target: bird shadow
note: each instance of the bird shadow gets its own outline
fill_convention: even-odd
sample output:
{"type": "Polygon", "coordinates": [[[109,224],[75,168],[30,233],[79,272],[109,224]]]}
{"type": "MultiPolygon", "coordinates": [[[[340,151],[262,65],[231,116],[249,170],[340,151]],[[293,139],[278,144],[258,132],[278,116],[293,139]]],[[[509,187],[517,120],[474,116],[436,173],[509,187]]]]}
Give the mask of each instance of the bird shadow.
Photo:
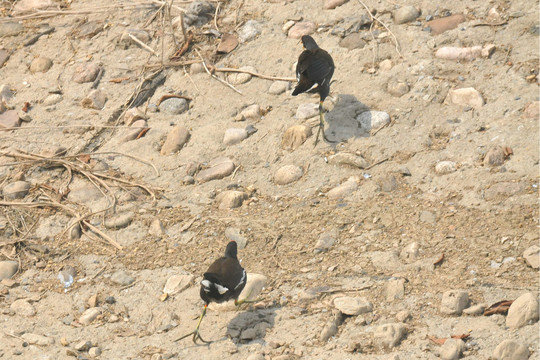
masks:
{"type": "Polygon", "coordinates": [[[257,310],[241,312],[230,321],[227,327],[226,335],[236,343],[246,343],[260,339],[264,339],[267,329],[271,328],[274,326],[276,314],[274,309],[257,309],[257,310]]]}
{"type": "Polygon", "coordinates": [[[354,95],[348,94],[339,94],[333,108],[325,114],[325,119],[327,123],[326,134],[329,139],[338,142],[345,141],[354,138],[369,137],[371,129],[371,117],[370,108],[358,100],[354,95]]]}

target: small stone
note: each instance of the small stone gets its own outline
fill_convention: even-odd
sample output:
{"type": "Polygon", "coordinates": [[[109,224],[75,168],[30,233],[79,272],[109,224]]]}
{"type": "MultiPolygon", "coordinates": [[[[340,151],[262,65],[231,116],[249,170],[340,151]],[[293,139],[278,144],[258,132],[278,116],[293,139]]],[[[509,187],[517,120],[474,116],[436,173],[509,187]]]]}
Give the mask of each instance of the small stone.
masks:
{"type": "Polygon", "coordinates": [[[483,162],[484,166],[495,167],[495,166],[499,166],[503,164],[506,158],[506,153],[502,146],[493,146],[485,154],[483,162]]]}
{"type": "Polygon", "coordinates": [[[159,218],[157,218],[152,221],[148,231],[149,235],[157,237],[162,237],[166,234],[166,230],[162,222],[159,218]]]}
{"type": "Polygon", "coordinates": [[[245,359],[248,360],[265,360],[264,355],[263,355],[259,353],[252,353],[245,359]]]}
{"type": "Polygon", "coordinates": [[[481,56],[482,54],[482,46],[474,46],[472,47],[442,47],[436,51],[435,56],[439,58],[451,60],[462,60],[471,61],[481,56]]]}
{"type": "Polygon", "coordinates": [[[53,64],[52,60],[46,57],[38,57],[33,60],[30,65],[30,72],[33,73],[40,72],[44,73],[48,71],[52,66],[53,64]]]}
{"type": "Polygon", "coordinates": [[[274,95],[278,95],[283,93],[290,89],[290,82],[286,81],[274,81],[268,90],[268,93],[274,95]]]}
{"type": "Polygon", "coordinates": [[[411,315],[408,310],[403,310],[399,312],[395,315],[396,319],[397,320],[400,322],[405,322],[410,319],[411,319],[411,315]]]}
{"type": "Polygon", "coordinates": [[[110,277],[111,281],[121,286],[127,286],[135,282],[135,278],[134,278],[129,275],[123,270],[118,270],[110,277]]]}
{"type": "Polygon", "coordinates": [[[441,347],[440,351],[440,355],[441,359],[446,360],[455,360],[459,359],[462,353],[466,348],[465,343],[460,339],[455,339],[451,338],[446,340],[444,344],[441,347]]]}
{"type": "Polygon", "coordinates": [[[312,134],[311,127],[306,125],[300,124],[302,125],[294,125],[288,128],[285,132],[283,136],[281,145],[283,149],[290,150],[294,150],[303,144],[312,134]]]}
{"type": "Polygon", "coordinates": [[[456,163],[452,161],[439,161],[435,166],[435,172],[440,175],[448,174],[456,171],[457,170],[456,163]]]}
{"type": "Polygon", "coordinates": [[[30,333],[25,333],[21,335],[22,339],[29,344],[33,345],[44,346],[54,344],[54,339],[42,335],[30,333]]]}
{"type": "Polygon", "coordinates": [[[395,25],[396,24],[402,24],[410,22],[414,20],[420,16],[420,12],[416,7],[412,6],[403,6],[398,9],[394,11],[393,16],[395,25]]]}
{"type": "Polygon", "coordinates": [[[385,72],[391,70],[393,66],[393,62],[389,59],[385,59],[379,63],[379,70],[385,72]]]}
{"type": "Polygon", "coordinates": [[[81,102],[81,106],[85,108],[88,108],[100,110],[103,109],[108,99],[105,93],[99,89],[95,89],[90,91],[86,98],[84,98],[81,102]]]}
{"type": "Polygon", "coordinates": [[[252,301],[257,299],[265,287],[267,283],[267,277],[263,275],[254,273],[247,273],[247,282],[243,290],[237,299],[240,301],[244,300],[247,301],[252,301]]]}
{"type": "Polygon", "coordinates": [[[159,111],[167,114],[176,115],[181,114],[188,110],[189,106],[187,99],[173,97],[162,101],[159,105],[159,111]]]}
{"type": "Polygon", "coordinates": [[[238,228],[233,227],[230,227],[226,228],[224,233],[227,239],[231,241],[235,241],[237,243],[238,249],[243,249],[245,248],[247,244],[247,240],[242,234],[241,230],[238,228]]]}
{"type": "Polygon", "coordinates": [[[365,298],[361,297],[355,297],[346,296],[342,297],[335,298],[333,303],[335,308],[339,310],[342,314],[354,316],[365,313],[371,312],[373,308],[372,304],[365,298]]]}
{"type": "Polygon", "coordinates": [[[75,72],[72,78],[73,82],[80,83],[93,82],[96,78],[100,70],[100,68],[97,64],[93,63],[85,63],[78,66],[75,70],[75,72]]]}
{"type": "Polygon", "coordinates": [[[472,88],[461,88],[459,89],[453,89],[448,92],[448,98],[450,102],[457,105],[466,106],[470,106],[477,109],[481,108],[484,104],[484,100],[481,94],[476,89],[472,88]]]}
{"type": "Polygon", "coordinates": [[[56,104],[62,101],[63,100],[63,96],[60,94],[49,94],[43,101],[43,105],[48,106],[56,104]]]}
{"type": "Polygon", "coordinates": [[[281,185],[286,185],[296,181],[303,176],[303,170],[301,167],[294,165],[285,165],[277,170],[274,176],[274,183],[281,185]]]}
{"type": "Polygon", "coordinates": [[[512,340],[503,340],[495,349],[492,356],[494,360],[525,360],[529,359],[529,351],[527,347],[512,340]]]}
{"type": "MultiPolygon", "coordinates": [[[[252,75],[248,73],[230,73],[228,76],[228,80],[231,84],[236,85],[242,84],[246,83],[252,79],[252,75]]],[[[240,68],[240,70],[249,71],[255,73],[258,71],[253,67],[251,66],[245,66],[240,68]]]]}
{"type": "Polygon", "coordinates": [[[233,172],[235,168],[235,164],[229,159],[225,157],[217,158],[210,162],[209,168],[202,170],[198,173],[196,178],[199,183],[207,182],[212,180],[221,179],[229,175],[233,172]]]}
{"type": "Polygon", "coordinates": [[[126,49],[131,46],[136,47],[142,47],[137,41],[133,39],[133,37],[137,39],[144,44],[148,44],[151,40],[150,34],[146,31],[138,29],[127,29],[123,31],[120,37],[119,46],[124,49],[126,49]]]}
{"type": "Polygon", "coordinates": [[[111,217],[106,218],[104,224],[106,228],[113,229],[119,229],[127,227],[131,222],[134,216],[134,212],[126,212],[122,213],[119,213],[111,217]]]}
{"type": "Polygon", "coordinates": [[[350,0],[325,0],[323,5],[324,9],[334,9],[348,2],[350,0]]]}
{"type": "Polygon", "coordinates": [[[419,254],[419,246],[417,242],[413,242],[404,247],[400,254],[400,258],[404,260],[408,260],[408,262],[411,262],[417,259],[419,254]]]}
{"type": "Polygon", "coordinates": [[[87,303],[90,308],[95,307],[97,307],[98,303],[98,298],[97,294],[95,294],[91,296],[90,297],[87,301],[87,303]]]}
{"type": "Polygon", "coordinates": [[[201,63],[195,63],[190,66],[190,74],[193,75],[200,73],[204,73],[205,72],[204,65],[201,63]]]}
{"type": "Polygon", "coordinates": [[[24,31],[24,27],[21,23],[13,21],[9,21],[11,22],[4,22],[0,23],[0,38],[18,35],[19,34],[24,31]]]}
{"type": "Polygon", "coordinates": [[[496,45],[492,44],[488,44],[484,46],[481,51],[481,56],[486,58],[490,58],[495,51],[496,49],[496,45]]]}
{"type": "Polygon", "coordinates": [[[91,357],[95,357],[100,356],[102,352],[101,348],[97,347],[91,347],[88,351],[89,356],[91,357]]]}
{"type": "Polygon", "coordinates": [[[220,210],[224,210],[236,208],[242,206],[243,201],[247,199],[248,195],[245,192],[241,191],[232,190],[228,190],[221,193],[216,197],[216,202],[220,210]]]}
{"type": "Polygon", "coordinates": [[[92,343],[91,341],[87,341],[83,340],[81,341],[80,341],[74,345],[74,349],[78,351],[87,351],[91,346],[92,348],[92,343]]]}
{"type": "Polygon", "coordinates": [[[90,324],[102,313],[102,309],[100,307],[96,307],[94,308],[90,308],[83,312],[78,321],[83,325],[85,325],[85,326],[90,324]]]}
{"type": "Polygon", "coordinates": [[[323,342],[327,342],[330,338],[338,333],[339,327],[343,322],[343,316],[341,312],[336,312],[332,317],[327,323],[321,332],[320,336],[320,340],[323,342]]]}
{"type": "Polygon", "coordinates": [[[30,183],[26,181],[17,181],[10,183],[5,186],[2,191],[5,199],[8,200],[22,199],[27,195],[31,187],[30,183]]]}
{"type": "Polygon", "coordinates": [[[147,118],[143,111],[139,108],[134,107],[127,110],[123,117],[124,125],[128,126],[132,125],[135,121],[140,120],[146,120],[147,118]]]}
{"type": "Polygon", "coordinates": [[[357,32],[349,34],[339,41],[339,46],[345,48],[349,50],[360,49],[364,48],[366,44],[366,42],[364,39],[362,34],[357,32]]]}
{"type": "Polygon", "coordinates": [[[241,142],[246,139],[248,135],[246,130],[242,128],[230,128],[226,130],[224,135],[223,142],[226,146],[229,146],[237,144],[241,142]]]}
{"type": "Polygon", "coordinates": [[[169,295],[173,295],[181,292],[188,288],[193,280],[194,276],[190,274],[183,274],[179,275],[174,275],[168,278],[166,283],[163,289],[163,293],[165,293],[169,295]]]}
{"type": "Polygon", "coordinates": [[[3,129],[7,129],[16,128],[20,126],[21,124],[21,120],[16,110],[9,110],[2,113],[0,113],[0,130],[3,129]]]}
{"type": "Polygon", "coordinates": [[[399,299],[403,298],[405,289],[404,285],[406,280],[402,279],[396,279],[394,280],[389,280],[385,285],[385,290],[386,300],[390,302],[399,299]]]}
{"type": "Polygon", "coordinates": [[[361,127],[367,130],[377,130],[383,126],[384,126],[390,122],[390,117],[388,113],[380,111],[365,111],[356,117],[356,119],[360,124],[361,127]]]}
{"type": "Polygon", "coordinates": [[[398,187],[398,183],[396,179],[393,175],[389,174],[390,175],[387,175],[377,179],[377,184],[379,187],[380,191],[387,192],[391,192],[397,189],[398,187]]]}
{"type": "Polygon", "coordinates": [[[524,294],[520,296],[513,302],[508,311],[506,319],[506,324],[509,328],[514,329],[520,328],[527,325],[537,322],[539,319],[539,305],[537,297],[533,293],[529,292],[524,294]]]}
{"type": "Polygon", "coordinates": [[[430,28],[433,35],[437,35],[449,30],[456,28],[462,22],[466,21],[466,17],[462,14],[453,15],[446,17],[440,18],[426,22],[426,26],[430,28]]]}
{"type": "Polygon", "coordinates": [[[479,316],[483,314],[487,306],[484,304],[475,304],[477,305],[473,305],[463,310],[463,313],[470,316],[479,316]]]}
{"type": "Polygon", "coordinates": [[[540,265],[540,247],[536,245],[534,245],[526,249],[523,253],[523,257],[528,265],[532,267],[534,269],[539,269],[540,265]]]}
{"type": "Polygon", "coordinates": [[[259,121],[261,118],[262,114],[261,110],[260,105],[256,104],[253,104],[246,107],[242,110],[240,114],[242,118],[242,120],[246,120],[259,121]]]}
{"type": "Polygon", "coordinates": [[[195,179],[194,177],[189,175],[185,175],[183,179],[182,178],[182,183],[185,185],[191,185],[195,184],[195,179]]]}
{"type": "Polygon", "coordinates": [[[217,48],[217,52],[220,53],[225,53],[225,54],[229,53],[235,49],[238,46],[239,42],[237,36],[232,34],[224,33],[221,38],[217,48]]]}
{"type": "Polygon", "coordinates": [[[449,290],[444,293],[442,299],[440,308],[440,312],[447,315],[461,315],[462,311],[467,307],[469,302],[468,293],[462,290],[449,290]]]}
{"type": "Polygon", "coordinates": [[[408,93],[410,89],[408,84],[404,81],[403,81],[392,79],[387,84],[387,89],[388,93],[395,97],[400,97],[408,93]]]}
{"type": "Polygon", "coordinates": [[[298,22],[293,25],[289,30],[288,33],[288,37],[295,39],[299,39],[304,35],[309,35],[313,34],[316,30],[316,24],[312,22],[302,21],[303,22],[298,22]]]}
{"type": "Polygon", "coordinates": [[[52,0],[22,0],[17,2],[13,9],[14,13],[18,14],[37,10],[46,8],[50,6],[52,6],[52,0]]]}
{"type": "Polygon", "coordinates": [[[395,347],[399,344],[406,333],[406,328],[404,324],[400,323],[391,323],[378,326],[374,332],[374,341],[377,347],[385,349],[390,349],[395,347]]]}
{"type": "Polygon", "coordinates": [[[318,105],[317,105],[313,103],[305,103],[299,105],[296,112],[296,118],[301,120],[311,118],[319,115],[319,110],[318,105]]]}
{"type": "Polygon", "coordinates": [[[362,156],[346,152],[339,152],[338,154],[332,155],[328,158],[328,163],[331,164],[346,165],[351,166],[355,168],[364,169],[370,165],[362,156]]]}
{"type": "Polygon", "coordinates": [[[62,337],[60,341],[61,345],[65,347],[69,345],[69,343],[67,339],[65,338],[67,337],[62,337]]]}
{"type": "Polygon", "coordinates": [[[19,285],[19,284],[20,283],[13,279],[5,278],[0,281],[0,283],[8,288],[10,288],[15,287],[19,285]]]}
{"type": "Polygon", "coordinates": [[[240,30],[239,28],[238,35],[238,39],[240,43],[245,43],[254,39],[260,34],[261,34],[261,25],[258,21],[252,20],[248,20],[240,30]]]}
{"type": "Polygon", "coordinates": [[[522,115],[523,118],[533,119],[537,119],[540,115],[540,101],[534,101],[526,105],[522,115]]]}
{"type": "Polygon", "coordinates": [[[99,199],[103,196],[99,189],[92,185],[83,185],[85,186],[76,187],[72,188],[67,197],[71,201],[75,203],[86,203],[95,201],[99,199]]]}
{"type": "Polygon", "coordinates": [[[36,310],[34,306],[31,304],[25,299],[18,299],[13,302],[10,307],[17,315],[28,317],[34,316],[36,314],[36,310]]]}
{"type": "Polygon", "coordinates": [[[177,125],[170,131],[159,153],[164,156],[172,154],[177,152],[181,150],[190,138],[190,133],[188,129],[182,125],[177,125]]]}
{"type": "Polygon", "coordinates": [[[328,191],[327,196],[330,199],[342,199],[348,196],[354,192],[358,189],[359,177],[353,176],[346,181],[338,186],[335,187],[328,191]]]}
{"type": "Polygon", "coordinates": [[[337,229],[333,229],[320,235],[318,240],[315,246],[315,253],[319,253],[323,252],[327,250],[336,242],[337,238],[339,235],[339,233],[337,229]]]}

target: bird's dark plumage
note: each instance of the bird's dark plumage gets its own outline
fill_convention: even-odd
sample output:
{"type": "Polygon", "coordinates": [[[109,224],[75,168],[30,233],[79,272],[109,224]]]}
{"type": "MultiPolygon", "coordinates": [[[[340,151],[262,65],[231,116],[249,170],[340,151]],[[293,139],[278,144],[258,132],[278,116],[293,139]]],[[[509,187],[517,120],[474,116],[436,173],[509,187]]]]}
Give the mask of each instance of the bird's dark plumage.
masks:
{"type": "MultiPolygon", "coordinates": [[[[320,98],[319,108],[320,118],[320,122],[319,133],[324,128],[322,103],[329,94],[330,90],[330,82],[334,72],[335,66],[332,58],[329,53],[319,47],[311,36],[305,34],[301,39],[305,50],[300,54],[296,68],[296,72],[298,83],[291,95],[295,96],[304,92],[315,92],[319,94],[320,98]]],[[[331,142],[326,137],[323,130],[323,137],[326,141],[331,142]]],[[[318,139],[318,132],[315,144],[316,146],[318,139]]]]}

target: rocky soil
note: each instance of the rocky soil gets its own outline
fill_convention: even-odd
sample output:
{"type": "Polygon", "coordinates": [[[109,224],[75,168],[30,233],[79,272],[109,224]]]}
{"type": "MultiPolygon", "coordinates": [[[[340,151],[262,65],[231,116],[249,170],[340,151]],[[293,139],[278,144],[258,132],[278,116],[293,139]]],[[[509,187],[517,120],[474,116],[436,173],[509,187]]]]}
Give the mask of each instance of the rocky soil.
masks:
{"type": "Polygon", "coordinates": [[[527,1],[391,1],[323,0],[212,1],[208,2],[4,0],[0,2],[0,295],[0,358],[5,359],[385,359],[535,359],[539,358],[538,217],[539,31],[538,4],[527,1]],[[174,341],[193,330],[202,309],[198,283],[209,264],[222,254],[229,239],[236,240],[249,281],[246,296],[260,301],[237,309],[232,304],[211,305],[200,332],[211,345],[194,345],[190,338],[174,341]],[[299,38],[308,33],[333,56],[336,67],[326,108],[326,135],[338,143],[313,145],[318,123],[317,95],[290,96],[295,83],[295,62],[302,50],[299,38]]]}

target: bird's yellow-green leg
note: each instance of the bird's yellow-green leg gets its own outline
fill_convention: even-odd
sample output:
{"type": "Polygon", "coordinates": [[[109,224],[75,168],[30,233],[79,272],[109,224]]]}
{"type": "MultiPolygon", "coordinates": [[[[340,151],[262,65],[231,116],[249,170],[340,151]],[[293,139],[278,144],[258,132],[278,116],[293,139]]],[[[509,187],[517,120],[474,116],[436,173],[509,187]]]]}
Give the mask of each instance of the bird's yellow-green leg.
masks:
{"type": "Polygon", "coordinates": [[[319,135],[322,131],[323,140],[329,143],[336,143],[336,141],[332,141],[327,138],[325,134],[324,127],[325,120],[324,115],[323,101],[319,101],[319,110],[320,122],[317,134],[314,145],[315,148],[318,143],[319,135]]]}
{"type": "Polygon", "coordinates": [[[251,290],[245,298],[241,300],[235,300],[235,305],[239,307],[240,306],[244,304],[255,303],[262,301],[262,299],[249,300],[245,300],[247,299],[251,296],[252,290],[251,290]]]}
{"type": "Polygon", "coordinates": [[[200,317],[196,328],[194,331],[187,334],[175,340],[176,341],[182,340],[183,339],[191,335],[193,335],[192,339],[195,344],[197,343],[197,339],[200,339],[203,343],[207,343],[208,344],[212,342],[206,341],[200,336],[199,330],[202,320],[203,319],[205,315],[207,310],[208,304],[205,304],[204,307],[203,311],[200,317]]]}

